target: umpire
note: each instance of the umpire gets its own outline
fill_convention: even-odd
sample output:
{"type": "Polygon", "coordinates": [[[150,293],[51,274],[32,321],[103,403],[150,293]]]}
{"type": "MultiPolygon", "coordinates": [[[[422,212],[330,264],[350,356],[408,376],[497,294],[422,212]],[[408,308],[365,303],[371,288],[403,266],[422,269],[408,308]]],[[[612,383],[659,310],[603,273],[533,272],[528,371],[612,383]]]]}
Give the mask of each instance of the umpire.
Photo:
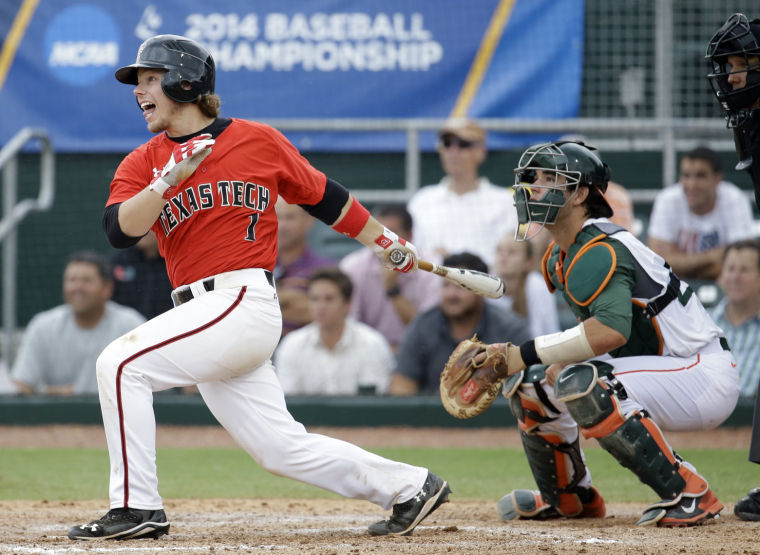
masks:
{"type": "MultiPolygon", "coordinates": [[[[707,77],[719,102],[725,111],[727,126],[733,130],[736,149],[739,159],[736,169],[748,171],[753,182],[756,204],[760,209],[760,18],[749,21],[745,15],[736,13],[731,15],[710,40],[706,54],[711,70],[707,77]]],[[[741,520],[760,521],[760,488],[755,488],[736,503],[734,512],[741,520]]],[[[760,464],[760,395],[756,395],[749,461],[760,464]]]]}

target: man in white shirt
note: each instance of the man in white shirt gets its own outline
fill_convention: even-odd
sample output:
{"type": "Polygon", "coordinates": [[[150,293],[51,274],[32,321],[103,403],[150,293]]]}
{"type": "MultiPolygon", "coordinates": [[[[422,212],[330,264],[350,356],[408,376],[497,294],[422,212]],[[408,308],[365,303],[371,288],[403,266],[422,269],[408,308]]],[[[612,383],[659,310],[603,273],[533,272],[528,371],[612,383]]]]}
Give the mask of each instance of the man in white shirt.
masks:
{"type": "Polygon", "coordinates": [[[445,174],[440,183],[423,187],[409,200],[408,207],[414,222],[413,235],[419,252],[432,253],[438,262],[448,254],[466,251],[478,255],[488,266],[492,266],[497,240],[509,230],[517,227],[517,217],[510,189],[494,185],[487,178],[479,176],[479,168],[487,156],[485,132],[475,121],[459,118],[449,119],[439,132],[438,151],[445,174]]]}
{"type": "Polygon", "coordinates": [[[348,317],[350,308],[353,287],[350,278],[337,268],[324,268],[316,271],[309,277],[307,296],[313,322],[284,336],[275,352],[275,365],[284,393],[291,395],[350,395],[386,392],[394,365],[394,358],[389,344],[381,334],[365,324],[348,317]]]}
{"type": "Polygon", "coordinates": [[[752,237],[752,210],[748,199],[738,187],[722,180],[722,165],[717,153],[706,147],[697,147],[683,156],[680,163],[680,184],[669,187],[660,192],[655,201],[649,226],[648,237],[648,246],[663,257],[680,277],[713,280],[717,278],[720,272],[725,244],[752,237]]]}
{"type": "Polygon", "coordinates": [[[83,394],[96,394],[98,390],[95,367],[96,360],[105,347],[114,340],[145,322],[145,318],[136,310],[110,301],[113,292],[114,284],[110,267],[104,258],[94,252],[83,251],[71,254],[64,270],[63,281],[64,304],[38,314],[33,317],[26,328],[18,355],[13,365],[12,376],[20,394],[41,393],[60,395],[83,394]]]}

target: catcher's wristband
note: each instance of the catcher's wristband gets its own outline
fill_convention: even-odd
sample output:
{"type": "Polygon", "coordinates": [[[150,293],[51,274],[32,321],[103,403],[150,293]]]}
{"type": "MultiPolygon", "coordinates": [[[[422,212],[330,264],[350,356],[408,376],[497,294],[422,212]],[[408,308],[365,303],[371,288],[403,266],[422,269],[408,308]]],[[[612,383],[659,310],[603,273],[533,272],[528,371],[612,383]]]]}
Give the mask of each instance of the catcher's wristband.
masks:
{"type": "Polygon", "coordinates": [[[174,188],[160,177],[155,179],[150,183],[148,188],[163,198],[168,199],[173,189],[174,188]]]}
{"type": "Polygon", "coordinates": [[[370,217],[370,213],[355,197],[351,196],[351,204],[343,218],[339,222],[332,226],[334,230],[351,238],[355,238],[362,231],[370,217]]]}
{"type": "Polygon", "coordinates": [[[549,364],[567,362],[578,362],[590,359],[596,355],[589,343],[583,323],[561,332],[540,336],[521,345],[520,350],[521,357],[527,366],[540,363],[549,364]]]}
{"type": "Polygon", "coordinates": [[[526,366],[530,366],[536,364],[540,364],[541,362],[536,351],[535,344],[535,340],[532,339],[520,345],[520,354],[522,359],[526,366]]]}

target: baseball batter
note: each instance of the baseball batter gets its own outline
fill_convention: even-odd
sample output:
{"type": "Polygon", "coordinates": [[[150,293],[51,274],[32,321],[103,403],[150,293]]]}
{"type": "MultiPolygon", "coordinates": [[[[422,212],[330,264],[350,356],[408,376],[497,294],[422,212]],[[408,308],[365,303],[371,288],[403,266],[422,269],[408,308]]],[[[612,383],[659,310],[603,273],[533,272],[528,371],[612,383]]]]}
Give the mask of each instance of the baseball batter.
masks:
{"type": "Polygon", "coordinates": [[[99,394],[110,459],[110,511],[100,519],[69,529],[71,540],[157,538],[170,530],[158,489],[152,393],[195,383],[210,410],[238,443],[265,469],[351,498],[368,500],[393,511],[390,517],[369,526],[372,535],[406,535],[449,497],[449,484],[427,470],[382,458],[343,441],[310,433],[288,413],[270,358],[281,334],[281,318],[272,272],[277,256],[275,203],[279,195],[341,232],[373,248],[386,266],[401,273],[417,270],[416,248],[380,225],[346,189],[311,166],[280,132],[260,123],[219,117],[219,97],[214,94],[215,67],[212,56],[198,43],[181,36],[161,35],[146,40],[138,50],[136,62],[116,71],[118,81],[133,85],[136,101],[154,138],[130,153],[116,170],[103,218],[104,230],[114,247],[127,248],[151,229],[156,233],[173,287],[174,308],[117,339],[104,350],[97,362],[99,394]]]}
{"type": "Polygon", "coordinates": [[[487,351],[503,352],[508,370],[503,390],[518,421],[523,444],[539,491],[515,490],[500,500],[497,509],[504,520],[567,517],[604,517],[605,503],[593,485],[579,443],[579,428],[586,438],[596,438],[600,445],[662,498],[646,509],[637,524],[671,527],[697,525],[718,515],[723,507],[697,470],[673,451],[660,430],[701,430],[715,427],[731,414],[739,395],[738,372],[721,329],[711,320],[689,285],[679,279],[660,256],[647,248],[629,232],[609,222],[612,212],[603,195],[610,177],[609,169],[589,147],[572,141],[535,145],[524,152],[516,169],[515,201],[520,225],[516,239],[523,240],[546,225],[554,241],[544,256],[542,267],[548,287],[561,293],[580,323],[563,332],[538,337],[521,345],[501,344],[488,346],[487,351]]]}

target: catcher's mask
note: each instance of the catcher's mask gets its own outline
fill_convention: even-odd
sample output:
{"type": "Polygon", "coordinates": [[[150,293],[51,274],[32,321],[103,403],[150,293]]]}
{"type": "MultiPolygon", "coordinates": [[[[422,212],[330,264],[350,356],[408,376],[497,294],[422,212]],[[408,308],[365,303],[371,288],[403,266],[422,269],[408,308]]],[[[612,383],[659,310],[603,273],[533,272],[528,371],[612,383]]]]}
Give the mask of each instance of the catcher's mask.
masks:
{"type": "MultiPolygon", "coordinates": [[[[528,148],[522,155],[515,171],[514,199],[518,217],[518,227],[515,234],[515,240],[522,241],[532,238],[546,225],[552,225],[556,222],[560,209],[577,194],[580,184],[605,193],[610,177],[609,168],[587,146],[580,142],[556,142],[538,144],[528,148]]],[[[600,193],[601,216],[608,217],[612,215],[612,210],[600,193]]]]}
{"type": "Polygon", "coordinates": [[[196,101],[202,94],[214,93],[215,77],[215,64],[212,56],[203,46],[191,39],[176,35],[157,35],[146,40],[139,47],[135,63],[122,67],[115,72],[116,79],[122,83],[136,85],[138,68],[154,68],[167,70],[162,79],[162,89],[167,97],[177,102],[184,103],[196,101]]]}
{"type": "Polygon", "coordinates": [[[747,118],[750,108],[760,97],[760,18],[750,22],[745,15],[738,13],[731,15],[710,41],[707,48],[706,57],[712,70],[707,76],[714,93],[727,115],[728,128],[741,125],[747,118]],[[731,74],[746,72],[746,85],[736,90],[728,81],[731,74]],[[732,71],[728,61],[728,56],[738,56],[743,58],[745,67],[740,67],[732,71]]]}

